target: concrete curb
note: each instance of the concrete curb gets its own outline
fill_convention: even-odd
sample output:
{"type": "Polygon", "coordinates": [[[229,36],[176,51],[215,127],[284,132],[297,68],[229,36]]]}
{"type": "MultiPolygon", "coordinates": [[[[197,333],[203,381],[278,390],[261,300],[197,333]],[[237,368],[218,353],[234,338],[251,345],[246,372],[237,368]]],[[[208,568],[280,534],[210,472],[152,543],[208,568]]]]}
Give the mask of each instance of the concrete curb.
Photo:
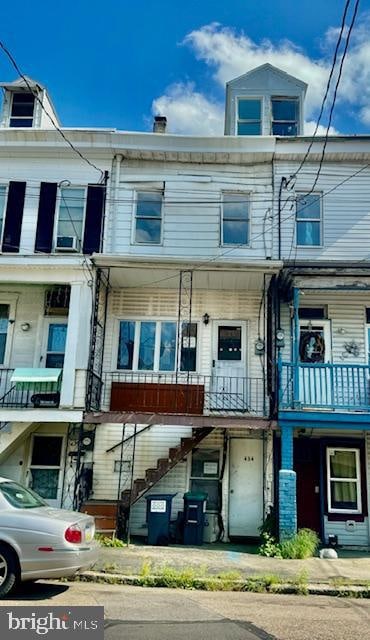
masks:
{"type": "Polygon", "coordinates": [[[198,590],[217,591],[217,582],[222,591],[239,591],[265,593],[311,595],[322,595],[336,597],[346,597],[370,599],[370,587],[352,584],[335,586],[328,583],[306,583],[298,577],[289,581],[269,584],[268,579],[263,576],[253,576],[248,579],[229,580],[215,577],[199,578],[192,579],[188,586],[172,584],[167,584],[162,575],[152,575],[143,577],[139,575],[127,575],[119,573],[113,573],[93,571],[85,571],[67,580],[84,582],[149,587],[176,588],[198,590]],[[224,587],[227,581],[227,588],[224,587]]]}

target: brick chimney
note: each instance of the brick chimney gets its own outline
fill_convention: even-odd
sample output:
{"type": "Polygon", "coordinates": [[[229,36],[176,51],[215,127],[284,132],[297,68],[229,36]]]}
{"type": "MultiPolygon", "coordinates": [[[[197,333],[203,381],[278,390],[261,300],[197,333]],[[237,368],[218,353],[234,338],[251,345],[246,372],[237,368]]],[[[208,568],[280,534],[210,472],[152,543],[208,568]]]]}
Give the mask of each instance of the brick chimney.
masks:
{"type": "Polygon", "coordinates": [[[162,116],[158,115],[154,117],[153,128],[153,132],[155,133],[159,133],[163,134],[166,133],[167,121],[167,120],[166,116],[162,116]]]}

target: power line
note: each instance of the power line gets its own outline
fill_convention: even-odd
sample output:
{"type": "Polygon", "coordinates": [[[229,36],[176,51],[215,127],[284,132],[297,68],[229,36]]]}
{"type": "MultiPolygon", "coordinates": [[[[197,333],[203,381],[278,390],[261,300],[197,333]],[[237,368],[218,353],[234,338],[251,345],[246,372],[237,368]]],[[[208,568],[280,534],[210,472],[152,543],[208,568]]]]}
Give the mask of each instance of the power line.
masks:
{"type": "Polygon", "coordinates": [[[355,23],[359,7],[360,0],[356,0],[355,6],[350,25],[348,30],[344,48],[340,64],[339,71],[336,83],[333,97],[332,104],[329,115],[327,129],[318,168],[317,174],[310,192],[311,193],[315,190],[321,171],[324,160],[329,134],[329,130],[331,125],[334,109],[337,97],[338,90],[342,75],[344,63],[347,53],[353,28],[355,23]]]}
{"type": "Polygon", "coordinates": [[[324,110],[325,104],[329,93],[331,81],[333,76],[336,64],[340,46],[345,26],[346,20],[347,15],[350,4],[350,0],[347,0],[344,9],[342,16],[341,26],[336,45],[335,49],[332,63],[326,87],[320,110],[313,135],[311,141],[303,158],[299,166],[297,171],[294,173],[294,177],[296,177],[303,167],[309,155],[313,145],[324,110]]]}
{"type": "Polygon", "coordinates": [[[100,173],[102,181],[104,178],[104,171],[98,167],[80,152],[69,139],[55,121],[53,117],[44,106],[37,93],[30,85],[26,76],[21,71],[14,57],[2,41],[0,41],[0,48],[2,49],[14,68],[25,83],[30,92],[39,104],[41,108],[48,118],[52,125],[74,152],[86,163],[100,173]]]}

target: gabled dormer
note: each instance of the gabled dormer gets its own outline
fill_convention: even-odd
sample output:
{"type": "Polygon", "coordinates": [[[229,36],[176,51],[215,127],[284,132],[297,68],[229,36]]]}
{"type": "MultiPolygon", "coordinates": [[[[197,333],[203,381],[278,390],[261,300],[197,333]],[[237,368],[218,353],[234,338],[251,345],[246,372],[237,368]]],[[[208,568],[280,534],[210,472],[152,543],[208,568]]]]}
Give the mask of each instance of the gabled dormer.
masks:
{"type": "Polygon", "coordinates": [[[29,77],[25,76],[18,79],[10,83],[0,83],[0,87],[4,89],[4,94],[0,119],[0,128],[27,128],[48,129],[53,128],[49,115],[59,127],[60,124],[53,105],[44,86],[29,77]]]}
{"type": "Polygon", "coordinates": [[[290,136],[303,135],[303,118],[304,102],[307,86],[304,82],[267,63],[243,75],[228,82],[226,88],[225,135],[267,135],[290,136]]]}

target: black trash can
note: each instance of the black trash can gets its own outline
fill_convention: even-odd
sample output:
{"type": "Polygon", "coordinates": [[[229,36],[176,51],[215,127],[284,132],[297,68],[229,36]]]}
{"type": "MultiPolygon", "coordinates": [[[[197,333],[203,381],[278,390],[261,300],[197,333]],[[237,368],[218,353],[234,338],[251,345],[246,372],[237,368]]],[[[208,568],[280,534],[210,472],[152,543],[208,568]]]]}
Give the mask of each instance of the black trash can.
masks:
{"type": "Polygon", "coordinates": [[[164,546],[168,545],[170,537],[170,524],[172,500],[176,494],[153,494],[146,496],[147,504],[148,545],[160,545],[164,546]]]}
{"type": "Polygon", "coordinates": [[[203,535],[205,523],[205,511],[208,494],[201,492],[188,492],[184,494],[184,532],[183,541],[185,545],[203,545],[203,535]]]}

